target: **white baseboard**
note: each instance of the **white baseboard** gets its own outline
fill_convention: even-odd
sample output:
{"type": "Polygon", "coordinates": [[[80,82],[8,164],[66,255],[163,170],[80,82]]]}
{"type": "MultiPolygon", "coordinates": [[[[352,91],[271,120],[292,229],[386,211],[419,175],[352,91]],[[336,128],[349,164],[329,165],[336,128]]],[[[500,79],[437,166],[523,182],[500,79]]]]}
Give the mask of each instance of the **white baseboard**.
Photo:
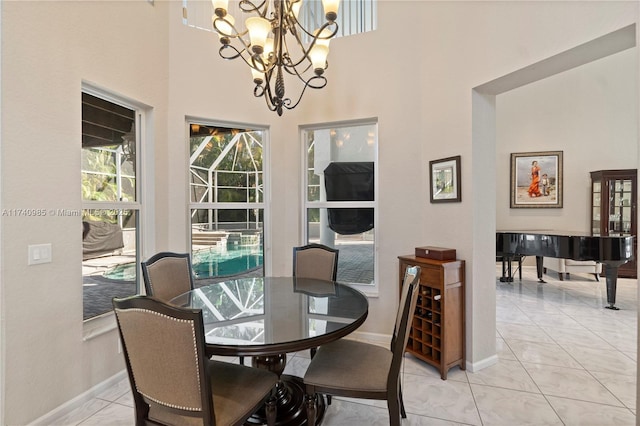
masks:
{"type": "Polygon", "coordinates": [[[385,334],[367,332],[355,331],[349,335],[349,339],[350,338],[357,340],[367,341],[373,343],[381,345],[389,345],[391,340],[391,335],[385,334]]]}
{"type": "MultiPolygon", "coordinates": [[[[349,335],[349,338],[366,341],[384,346],[388,346],[390,343],[391,336],[386,334],[375,333],[355,331],[355,332],[349,335]]],[[[473,363],[466,361],[465,366],[467,371],[474,373],[498,363],[498,357],[497,354],[473,363]]]]}
{"type": "Polygon", "coordinates": [[[474,373],[491,366],[497,364],[498,360],[498,355],[493,355],[477,362],[472,363],[468,361],[465,362],[466,368],[469,372],[474,373]]]}
{"type": "Polygon", "coordinates": [[[29,426],[43,426],[56,424],[57,420],[65,416],[74,410],[78,408],[98,395],[128,376],[126,370],[122,370],[122,371],[100,383],[69,401],[59,406],[53,410],[30,423],[29,426]]]}

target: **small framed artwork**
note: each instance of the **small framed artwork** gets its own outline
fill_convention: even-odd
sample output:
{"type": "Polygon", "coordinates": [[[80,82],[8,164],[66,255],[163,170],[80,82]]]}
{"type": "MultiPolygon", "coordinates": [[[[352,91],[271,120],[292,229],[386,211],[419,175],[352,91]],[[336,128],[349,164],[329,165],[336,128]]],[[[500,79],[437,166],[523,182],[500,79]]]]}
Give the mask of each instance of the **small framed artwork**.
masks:
{"type": "Polygon", "coordinates": [[[460,166],[461,156],[452,157],[430,161],[429,163],[431,183],[430,186],[430,199],[431,203],[449,202],[461,202],[461,171],[460,166]]]}
{"type": "Polygon", "coordinates": [[[563,151],[546,151],[541,152],[512,153],[510,171],[510,208],[563,208],[563,151]]]}

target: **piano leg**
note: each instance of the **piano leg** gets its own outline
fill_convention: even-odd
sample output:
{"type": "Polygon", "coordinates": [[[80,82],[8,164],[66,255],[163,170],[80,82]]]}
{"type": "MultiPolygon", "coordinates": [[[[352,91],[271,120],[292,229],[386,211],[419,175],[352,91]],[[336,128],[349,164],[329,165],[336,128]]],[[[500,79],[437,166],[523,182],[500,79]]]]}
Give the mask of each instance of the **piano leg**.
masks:
{"type": "Polygon", "coordinates": [[[615,310],[619,310],[619,308],[615,307],[616,293],[617,286],[618,266],[617,264],[614,265],[606,263],[604,264],[606,277],[607,298],[607,302],[609,305],[604,308],[615,310]]]}
{"type": "Polygon", "coordinates": [[[503,256],[501,260],[502,260],[502,275],[500,279],[500,282],[512,282],[513,280],[511,268],[511,263],[512,259],[508,257],[504,256],[503,256]]]}
{"type": "Polygon", "coordinates": [[[540,283],[545,283],[547,282],[543,280],[543,257],[541,256],[536,256],[536,260],[537,274],[539,282],[540,283]]]}
{"type": "Polygon", "coordinates": [[[519,256],[517,258],[518,262],[519,278],[521,282],[522,280],[522,264],[523,256],[519,256]]]}

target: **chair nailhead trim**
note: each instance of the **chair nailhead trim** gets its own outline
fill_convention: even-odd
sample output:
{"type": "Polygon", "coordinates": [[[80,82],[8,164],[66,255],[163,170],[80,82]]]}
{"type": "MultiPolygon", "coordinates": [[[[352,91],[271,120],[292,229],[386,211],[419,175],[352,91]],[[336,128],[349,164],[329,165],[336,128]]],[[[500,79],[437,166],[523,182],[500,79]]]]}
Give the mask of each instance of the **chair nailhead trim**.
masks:
{"type": "MultiPolygon", "coordinates": [[[[188,323],[191,327],[192,336],[195,355],[195,368],[198,372],[198,348],[196,344],[196,335],[193,321],[171,317],[161,313],[147,309],[135,308],[126,309],[126,311],[130,311],[150,313],[161,317],[167,319],[181,323],[188,323]]],[[[167,403],[163,401],[160,401],[140,391],[136,385],[136,390],[143,395],[156,403],[172,408],[181,409],[181,410],[198,412],[202,411],[202,407],[185,407],[167,403]]],[[[198,388],[200,395],[202,392],[202,387],[199,374],[197,374],[198,382],[198,388]]],[[[116,313],[119,312],[125,311],[121,309],[116,309],[116,313]]]]}

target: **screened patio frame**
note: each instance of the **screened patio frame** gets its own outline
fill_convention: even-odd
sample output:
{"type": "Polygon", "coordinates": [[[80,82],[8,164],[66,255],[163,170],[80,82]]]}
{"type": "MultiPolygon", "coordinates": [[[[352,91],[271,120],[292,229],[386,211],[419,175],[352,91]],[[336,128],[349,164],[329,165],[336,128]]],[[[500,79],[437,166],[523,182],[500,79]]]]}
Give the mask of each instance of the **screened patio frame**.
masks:
{"type": "Polygon", "coordinates": [[[247,229],[260,229],[260,220],[256,210],[262,208],[264,197],[264,183],[262,179],[264,172],[251,151],[251,145],[256,144],[263,150],[263,142],[254,136],[257,131],[240,132],[234,135],[211,165],[207,167],[198,166],[194,164],[215,136],[205,136],[189,158],[189,178],[190,197],[196,193],[195,189],[199,188],[203,189],[196,200],[190,199],[192,221],[198,210],[208,210],[207,222],[198,224],[199,226],[206,225],[208,230],[218,230],[223,223],[219,222],[218,213],[219,209],[235,209],[239,210],[235,204],[243,204],[242,209],[247,211],[247,218],[246,225],[247,229]],[[220,189],[244,190],[246,194],[244,201],[228,202],[220,202],[218,196],[220,189]],[[244,186],[236,186],[220,185],[220,176],[225,174],[245,174],[244,186]],[[249,156],[252,170],[240,170],[236,168],[239,160],[240,151],[245,149],[249,156]],[[232,170],[218,170],[221,163],[233,151],[232,170]],[[251,221],[250,210],[254,210],[255,221],[251,221]],[[198,171],[203,171],[207,178],[205,180],[198,171]],[[256,184],[251,185],[252,181],[256,184]]]}

